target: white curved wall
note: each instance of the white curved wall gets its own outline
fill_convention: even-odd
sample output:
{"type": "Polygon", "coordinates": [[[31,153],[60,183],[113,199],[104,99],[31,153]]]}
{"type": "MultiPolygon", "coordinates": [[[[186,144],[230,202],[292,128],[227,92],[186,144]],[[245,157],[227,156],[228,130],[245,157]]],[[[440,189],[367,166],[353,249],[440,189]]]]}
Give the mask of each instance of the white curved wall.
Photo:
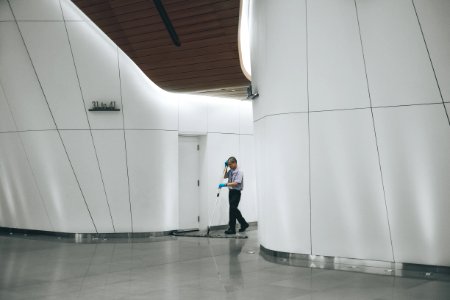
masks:
{"type": "MultiPolygon", "coordinates": [[[[207,212],[212,210],[219,180],[214,174],[222,171],[223,160],[234,154],[246,173],[246,189],[241,206],[248,221],[256,221],[256,186],[254,176],[252,106],[249,102],[236,101],[167,93],[150,81],[129,58],[68,0],[0,0],[0,226],[66,232],[151,232],[178,229],[178,134],[200,134],[207,142],[204,149],[202,199],[202,219],[207,220],[207,212]],[[122,111],[106,113],[88,111],[93,101],[115,101],[122,111]]],[[[221,196],[222,216],[226,216],[228,208],[225,191],[221,196]]],[[[227,220],[218,217],[212,224],[225,224],[227,220]]]]}
{"type": "Polygon", "coordinates": [[[264,247],[278,251],[377,260],[442,265],[450,265],[450,236],[443,231],[450,225],[448,219],[450,192],[450,122],[448,118],[449,101],[450,57],[450,3],[445,0],[375,0],[291,0],[281,1],[259,0],[251,2],[251,47],[253,83],[260,95],[254,103],[255,136],[260,240],[264,247]]]}

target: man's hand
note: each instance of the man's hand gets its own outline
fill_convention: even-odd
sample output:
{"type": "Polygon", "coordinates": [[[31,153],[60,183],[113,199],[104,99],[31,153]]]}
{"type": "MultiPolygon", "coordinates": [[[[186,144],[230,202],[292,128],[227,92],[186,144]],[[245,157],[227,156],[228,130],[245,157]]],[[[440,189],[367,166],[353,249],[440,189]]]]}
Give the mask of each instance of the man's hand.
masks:
{"type": "Polygon", "coordinates": [[[228,186],[224,183],[220,183],[222,184],[219,184],[218,188],[220,188],[218,189],[228,186]]]}

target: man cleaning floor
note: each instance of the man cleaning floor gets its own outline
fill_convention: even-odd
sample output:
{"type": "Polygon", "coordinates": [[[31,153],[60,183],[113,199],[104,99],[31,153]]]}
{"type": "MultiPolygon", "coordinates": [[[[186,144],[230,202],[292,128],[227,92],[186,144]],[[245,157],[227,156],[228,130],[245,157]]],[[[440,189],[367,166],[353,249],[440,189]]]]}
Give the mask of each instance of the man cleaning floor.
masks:
{"type": "Polygon", "coordinates": [[[221,183],[218,188],[229,187],[229,228],[225,232],[225,234],[236,234],[236,219],[240,223],[240,227],[239,232],[243,232],[250,226],[243,217],[241,213],[238,208],[244,183],[243,177],[243,173],[239,169],[237,165],[237,160],[235,157],[231,157],[225,162],[224,177],[228,179],[228,183],[221,183]]]}

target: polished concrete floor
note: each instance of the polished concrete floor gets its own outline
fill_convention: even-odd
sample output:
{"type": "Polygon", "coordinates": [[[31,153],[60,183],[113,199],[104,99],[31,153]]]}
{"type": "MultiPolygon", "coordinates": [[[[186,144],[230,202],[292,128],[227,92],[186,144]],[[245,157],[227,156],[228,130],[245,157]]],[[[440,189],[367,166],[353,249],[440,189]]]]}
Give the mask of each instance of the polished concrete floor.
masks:
{"type": "Polygon", "coordinates": [[[0,236],[0,300],[29,299],[197,299],[294,299],[298,300],[329,299],[450,299],[450,282],[393,277],[341,271],[313,269],[280,265],[266,261],[259,255],[259,246],[256,231],[249,231],[249,239],[216,239],[181,237],[172,237],[136,239],[131,243],[126,240],[96,240],[89,243],[76,244],[69,240],[46,237],[0,236]]]}

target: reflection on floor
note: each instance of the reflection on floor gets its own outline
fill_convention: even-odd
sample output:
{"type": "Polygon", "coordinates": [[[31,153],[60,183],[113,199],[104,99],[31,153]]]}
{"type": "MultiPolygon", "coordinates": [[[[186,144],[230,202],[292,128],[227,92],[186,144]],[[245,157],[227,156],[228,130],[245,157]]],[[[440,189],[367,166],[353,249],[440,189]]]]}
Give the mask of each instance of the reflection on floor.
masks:
{"type": "Polygon", "coordinates": [[[247,239],[218,239],[179,237],[169,237],[134,240],[132,244],[124,240],[99,240],[88,243],[76,244],[62,239],[9,236],[0,236],[0,300],[28,299],[186,299],[294,299],[298,300],[309,299],[450,299],[450,282],[391,277],[350,272],[314,269],[278,265],[264,260],[259,254],[259,247],[256,231],[249,231],[247,239]]]}

